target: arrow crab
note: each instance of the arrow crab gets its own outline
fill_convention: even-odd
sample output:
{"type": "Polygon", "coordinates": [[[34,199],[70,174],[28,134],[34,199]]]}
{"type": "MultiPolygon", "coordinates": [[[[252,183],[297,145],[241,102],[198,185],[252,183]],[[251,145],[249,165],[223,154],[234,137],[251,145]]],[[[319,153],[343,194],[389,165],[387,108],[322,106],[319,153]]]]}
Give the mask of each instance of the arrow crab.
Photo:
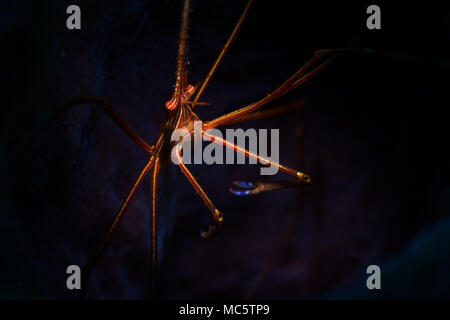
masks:
{"type": "MultiPolygon", "coordinates": [[[[143,150],[148,153],[148,159],[118,211],[113,222],[95,254],[89,260],[82,273],[83,283],[82,287],[86,288],[86,282],[90,274],[128,208],[139,187],[147,175],[151,175],[151,238],[152,292],[156,293],[157,283],[157,220],[158,178],[161,167],[170,163],[170,155],[173,150],[178,158],[178,166],[212,215],[213,221],[200,235],[204,238],[209,238],[218,232],[222,227],[224,219],[223,213],[218,209],[183,161],[182,154],[182,143],[171,141],[172,132],[179,129],[188,129],[189,135],[193,135],[193,122],[201,120],[194,110],[203,106],[214,104],[214,101],[206,102],[201,99],[242,27],[255,1],[249,0],[235,26],[208,73],[200,83],[195,85],[190,84],[188,80],[187,63],[187,50],[190,10],[190,0],[184,0],[179,37],[174,91],[171,97],[163,106],[166,110],[166,119],[155,142],[151,145],[143,139],[138,134],[112,106],[109,100],[94,96],[83,97],[70,102],[69,106],[88,103],[99,105],[123,132],[143,150]]],[[[276,166],[282,172],[293,177],[293,179],[267,182],[258,181],[254,182],[238,181],[233,182],[239,189],[229,189],[233,194],[240,196],[251,195],[272,190],[286,188],[297,188],[310,184],[312,180],[309,175],[259,155],[231,142],[210,134],[207,130],[247,121],[265,118],[288,112],[299,107],[302,103],[292,104],[264,110],[260,109],[302,85],[318,74],[330,65],[341,51],[337,50],[320,50],[314,52],[310,59],[279,86],[259,100],[236,110],[205,122],[202,133],[204,139],[220,144],[227,148],[266,165],[276,166]]]]}

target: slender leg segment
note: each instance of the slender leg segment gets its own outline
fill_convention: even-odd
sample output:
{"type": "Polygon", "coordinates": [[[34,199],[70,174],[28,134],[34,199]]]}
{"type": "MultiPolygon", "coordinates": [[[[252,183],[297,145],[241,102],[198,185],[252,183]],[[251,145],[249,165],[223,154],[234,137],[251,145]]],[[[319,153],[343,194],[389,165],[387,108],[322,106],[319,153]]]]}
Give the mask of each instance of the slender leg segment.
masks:
{"type": "Polygon", "coordinates": [[[294,102],[274,108],[271,108],[267,110],[253,112],[249,114],[244,115],[238,118],[232,119],[230,121],[222,122],[219,126],[231,125],[244,122],[262,119],[264,118],[268,118],[276,116],[296,110],[301,109],[305,106],[304,100],[298,100],[294,102]]]}
{"type": "Polygon", "coordinates": [[[223,145],[228,148],[245,155],[246,157],[255,159],[261,163],[264,164],[278,167],[278,169],[296,178],[296,180],[292,181],[285,180],[264,182],[260,181],[255,182],[239,181],[232,182],[237,186],[245,190],[235,190],[230,187],[230,192],[236,195],[243,196],[252,195],[267,191],[288,188],[297,188],[312,182],[310,176],[298,171],[275,162],[274,162],[268,158],[260,156],[246,149],[228,141],[203,131],[203,136],[216,143],[223,145]]]}
{"type": "Polygon", "coordinates": [[[335,60],[336,56],[332,56],[324,62],[294,82],[282,95],[286,94],[292,90],[296,88],[302,84],[308,81],[316,75],[322,71],[330,64],[335,60]]]}
{"type": "Polygon", "coordinates": [[[74,105],[86,103],[92,103],[99,104],[113,121],[123,130],[125,134],[131,138],[134,142],[144,150],[150,153],[153,152],[154,146],[149,145],[137,134],[125,120],[123,116],[121,115],[111,107],[109,100],[103,98],[97,97],[81,97],[83,98],[76,99],[66,105],[66,107],[70,107],[74,105]]]}
{"type": "Polygon", "coordinates": [[[112,224],[102,242],[96,254],[86,265],[82,273],[83,277],[83,284],[82,288],[84,289],[87,280],[93,268],[97,262],[104,250],[117,226],[135,195],[138,188],[144,179],[147,174],[151,169],[155,163],[155,157],[152,156],[146,165],[142,170],[133,186],[119,210],[112,224]]]}
{"type": "Polygon", "coordinates": [[[249,0],[235,27],[227,41],[223,47],[220,53],[207,75],[205,79],[198,90],[193,100],[193,107],[198,104],[201,97],[221,63],[227,52],[228,52],[231,45],[237,36],[243,24],[246,19],[251,7],[255,0],[249,0]]]}
{"type": "Polygon", "coordinates": [[[178,164],[181,170],[193,187],[197,193],[202,199],[209,210],[213,215],[216,222],[214,225],[209,225],[208,230],[202,231],[201,236],[204,238],[208,238],[210,237],[219,231],[223,222],[223,215],[215,206],[206,193],[186,166],[183,161],[181,153],[182,151],[182,144],[180,143],[174,147],[176,152],[176,156],[178,161],[178,164]]]}
{"type": "Polygon", "coordinates": [[[311,183],[311,179],[308,175],[296,170],[280,164],[269,159],[269,158],[261,156],[250,151],[226,140],[216,136],[209,134],[208,132],[203,130],[203,136],[216,143],[221,144],[228,148],[235,150],[235,151],[245,155],[247,157],[255,159],[261,163],[261,164],[274,166],[283,172],[295,177],[300,180],[304,183],[311,183]]]}
{"type": "Polygon", "coordinates": [[[151,213],[151,255],[152,259],[151,274],[151,278],[152,296],[156,299],[157,285],[157,185],[158,177],[160,166],[160,162],[159,158],[156,158],[153,171],[151,183],[151,200],[152,204],[151,213]]]}
{"type": "Polygon", "coordinates": [[[332,62],[333,62],[336,56],[334,55],[312,70],[311,69],[324,55],[333,54],[332,49],[327,51],[316,51],[313,55],[302,67],[280,86],[262,99],[249,105],[219,117],[210,121],[205,124],[205,128],[214,128],[233,121],[245,115],[247,115],[257,110],[278,98],[286,94],[312,78],[314,76],[324,69],[332,62]]]}

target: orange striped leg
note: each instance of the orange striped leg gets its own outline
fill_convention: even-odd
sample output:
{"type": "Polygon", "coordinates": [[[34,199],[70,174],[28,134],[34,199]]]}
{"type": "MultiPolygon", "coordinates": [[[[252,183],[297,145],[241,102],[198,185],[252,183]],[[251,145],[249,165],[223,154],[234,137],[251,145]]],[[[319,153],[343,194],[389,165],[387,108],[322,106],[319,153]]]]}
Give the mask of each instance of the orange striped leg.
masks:
{"type": "Polygon", "coordinates": [[[201,97],[221,63],[224,57],[228,51],[231,45],[237,36],[243,24],[246,19],[251,7],[255,0],[249,0],[235,27],[216,60],[211,68],[202,84],[194,97],[192,106],[199,105],[199,101],[201,97]]]}
{"type": "Polygon", "coordinates": [[[305,104],[304,100],[298,100],[294,102],[274,108],[269,108],[268,110],[258,111],[247,114],[235,119],[231,119],[231,120],[221,124],[221,126],[226,125],[233,125],[239,123],[267,118],[279,115],[303,108],[305,104]]]}
{"type": "Polygon", "coordinates": [[[208,230],[201,233],[202,238],[208,238],[210,237],[219,231],[223,222],[223,217],[222,213],[218,210],[208,196],[192,174],[188,169],[184,163],[182,157],[181,153],[182,149],[182,143],[175,146],[176,150],[176,155],[178,162],[180,168],[183,173],[191,184],[197,193],[202,199],[209,210],[212,213],[216,223],[212,225],[209,225],[208,230]]]}
{"type": "Polygon", "coordinates": [[[301,85],[306,82],[319,73],[335,60],[335,54],[314,69],[311,68],[326,55],[331,54],[332,50],[327,51],[316,51],[313,55],[302,67],[280,86],[262,99],[247,106],[236,110],[205,123],[204,127],[208,129],[217,127],[233,121],[245,115],[247,115],[257,110],[301,85]]]}
{"type": "Polygon", "coordinates": [[[143,168],[129,193],[119,210],[112,224],[102,242],[96,254],[86,265],[82,273],[83,277],[83,284],[82,288],[84,288],[88,278],[93,268],[103,252],[105,248],[117,226],[124,214],[136,193],[138,188],[151,168],[152,168],[155,162],[155,158],[156,157],[152,156],[144,168],[143,168]]]}
{"type": "Polygon", "coordinates": [[[77,104],[89,103],[93,103],[100,104],[104,110],[108,115],[124,132],[126,134],[139,146],[144,150],[150,153],[153,152],[154,146],[150,146],[137,134],[125,120],[122,115],[121,115],[111,107],[109,100],[103,98],[97,97],[81,97],[83,98],[76,99],[67,104],[66,107],[70,107],[77,104]]]}
{"type": "Polygon", "coordinates": [[[157,182],[160,166],[160,161],[158,157],[155,162],[151,183],[151,199],[152,203],[151,222],[151,243],[152,261],[151,278],[152,294],[153,298],[156,298],[157,286],[157,182]]]}
{"type": "Polygon", "coordinates": [[[296,170],[280,164],[269,159],[269,158],[261,156],[250,151],[226,140],[216,136],[210,134],[206,131],[202,130],[203,136],[216,143],[221,144],[228,148],[245,155],[246,157],[255,159],[261,163],[265,165],[269,165],[277,167],[281,171],[295,177],[300,180],[304,183],[310,183],[311,179],[308,175],[296,170]]]}

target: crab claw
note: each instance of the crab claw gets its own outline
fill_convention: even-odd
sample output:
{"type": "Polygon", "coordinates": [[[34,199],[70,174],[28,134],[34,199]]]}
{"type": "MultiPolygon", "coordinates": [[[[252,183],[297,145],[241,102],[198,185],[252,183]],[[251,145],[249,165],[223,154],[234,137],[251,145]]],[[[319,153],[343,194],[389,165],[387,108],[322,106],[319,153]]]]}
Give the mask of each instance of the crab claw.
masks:
{"type": "Polygon", "coordinates": [[[262,181],[253,182],[237,181],[233,181],[233,184],[245,190],[236,190],[230,187],[229,191],[235,195],[239,196],[243,196],[254,195],[262,192],[280,189],[293,188],[299,188],[305,185],[311,184],[311,177],[308,175],[302,173],[298,173],[298,179],[294,180],[283,180],[262,182],[262,181]]]}
{"type": "Polygon", "coordinates": [[[255,186],[253,182],[241,181],[233,181],[233,185],[234,184],[239,187],[244,188],[248,188],[252,189],[256,187],[255,186]]]}
{"type": "Polygon", "coordinates": [[[219,232],[221,228],[221,224],[217,223],[213,224],[211,224],[209,225],[207,230],[205,231],[202,230],[201,233],[201,237],[206,239],[210,238],[219,232]]]}
{"type": "Polygon", "coordinates": [[[310,184],[312,183],[311,176],[308,175],[300,172],[298,172],[297,175],[299,180],[304,184],[310,184]]]}
{"type": "Polygon", "coordinates": [[[223,221],[223,214],[217,209],[215,209],[213,213],[214,215],[215,223],[209,225],[207,230],[205,231],[202,230],[201,233],[201,237],[204,238],[209,238],[213,236],[219,232],[221,228],[223,221]]]}
{"type": "Polygon", "coordinates": [[[229,189],[230,192],[236,195],[241,196],[246,196],[255,194],[259,193],[263,191],[265,187],[265,183],[261,182],[257,182],[237,181],[233,181],[233,184],[241,188],[247,190],[236,190],[232,188],[229,189]]]}
{"type": "Polygon", "coordinates": [[[244,191],[239,190],[235,190],[231,188],[228,190],[235,195],[242,196],[246,196],[251,194],[253,192],[250,190],[242,190],[244,191]]]}
{"type": "Polygon", "coordinates": [[[245,196],[253,194],[257,191],[259,183],[256,183],[244,181],[233,181],[233,184],[239,187],[248,190],[236,190],[232,188],[229,189],[230,192],[236,195],[241,196],[245,196]]]}

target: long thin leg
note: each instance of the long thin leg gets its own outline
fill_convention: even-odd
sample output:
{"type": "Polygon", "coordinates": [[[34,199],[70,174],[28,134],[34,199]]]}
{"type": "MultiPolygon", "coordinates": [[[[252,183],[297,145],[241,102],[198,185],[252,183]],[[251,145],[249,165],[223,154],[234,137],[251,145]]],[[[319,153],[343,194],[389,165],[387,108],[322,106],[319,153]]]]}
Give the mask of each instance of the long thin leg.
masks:
{"type": "Polygon", "coordinates": [[[267,118],[275,116],[289,112],[294,110],[303,108],[305,104],[304,100],[298,100],[294,102],[274,108],[270,108],[269,110],[259,111],[244,115],[238,118],[233,119],[221,123],[220,126],[235,124],[239,123],[267,118]]]}
{"type": "Polygon", "coordinates": [[[152,294],[153,298],[156,298],[157,288],[157,183],[160,166],[160,162],[159,158],[156,158],[152,176],[151,185],[151,199],[152,203],[151,222],[151,245],[152,261],[151,278],[152,294]]]}
{"type": "Polygon", "coordinates": [[[205,123],[205,128],[214,128],[219,126],[226,122],[228,122],[255,111],[266,105],[272,101],[284,95],[310,79],[317,74],[335,60],[335,55],[329,58],[317,67],[311,70],[312,67],[325,55],[332,54],[333,50],[327,51],[316,51],[313,55],[302,67],[280,86],[262,99],[245,107],[239,109],[224,115],[205,123]]]}
{"type": "Polygon", "coordinates": [[[322,71],[330,64],[335,60],[336,56],[332,56],[332,57],[328,59],[323,63],[311,71],[300,78],[290,85],[282,95],[284,95],[296,88],[302,84],[308,81],[313,77],[322,71]]]}
{"type": "MultiPolygon", "coordinates": [[[[315,51],[312,57],[293,75],[278,88],[262,99],[245,107],[224,115],[205,123],[205,128],[214,128],[225,124],[234,122],[235,120],[252,112],[262,107],[275,99],[284,95],[306,82],[325,69],[328,65],[332,63],[338,55],[363,55],[376,56],[390,58],[401,58],[404,56],[384,53],[379,53],[369,49],[347,48],[340,48],[338,49],[324,49],[315,51]],[[315,64],[325,56],[331,56],[327,60],[312,70],[307,72],[315,64]]],[[[410,60],[421,62],[423,60],[418,57],[406,57],[410,60]]]]}
{"type": "Polygon", "coordinates": [[[243,24],[246,19],[250,9],[254,2],[254,0],[249,0],[235,27],[227,41],[223,47],[220,53],[217,58],[197,92],[193,100],[193,107],[198,104],[198,100],[199,101],[206,88],[209,84],[211,80],[221,63],[224,57],[228,51],[231,45],[237,36],[243,24]]]}
{"type": "Polygon", "coordinates": [[[150,153],[153,152],[154,146],[149,145],[132,129],[121,115],[111,107],[109,100],[103,98],[97,97],[83,97],[74,100],[68,103],[65,107],[70,107],[77,104],[90,103],[94,103],[99,104],[113,121],[137,144],[144,150],[150,153]]]}
{"type": "Polygon", "coordinates": [[[300,180],[304,183],[310,183],[311,181],[309,176],[301,172],[275,162],[270,159],[266,157],[261,156],[250,151],[233,143],[219,137],[210,134],[206,131],[202,130],[203,136],[207,138],[215,143],[221,144],[228,148],[245,155],[247,157],[255,159],[261,163],[267,165],[275,166],[276,167],[283,172],[295,177],[300,180]]]}
{"type": "Polygon", "coordinates": [[[223,222],[223,217],[222,213],[218,210],[200,185],[192,174],[188,169],[184,163],[181,155],[182,147],[181,143],[174,147],[178,149],[176,149],[176,154],[179,166],[181,170],[193,187],[197,193],[202,199],[209,210],[212,213],[216,223],[213,225],[209,225],[208,230],[202,232],[201,236],[204,238],[208,238],[210,237],[219,231],[223,222]]]}
{"type": "Polygon", "coordinates": [[[155,158],[156,157],[152,156],[146,165],[142,170],[132,188],[124,201],[117,214],[111,226],[108,231],[95,255],[92,259],[89,260],[84,269],[82,273],[83,283],[82,288],[85,289],[85,286],[91,272],[105,248],[123,215],[127,209],[132,200],[135,195],[138,188],[151,168],[152,168],[155,163],[155,158]]]}
{"type": "MultiPolygon", "coordinates": [[[[401,59],[403,55],[394,55],[386,53],[379,53],[369,49],[347,48],[341,48],[337,49],[323,49],[315,51],[312,57],[292,76],[278,88],[264,98],[246,107],[234,111],[212,120],[205,124],[205,128],[214,128],[225,124],[232,123],[236,120],[262,107],[275,99],[284,95],[306,82],[325,69],[328,65],[332,63],[338,55],[363,55],[383,57],[395,59],[401,59]],[[315,63],[325,56],[331,56],[330,58],[314,69],[305,74],[315,63]]],[[[419,57],[406,57],[410,60],[421,62],[423,60],[419,57]]]]}

